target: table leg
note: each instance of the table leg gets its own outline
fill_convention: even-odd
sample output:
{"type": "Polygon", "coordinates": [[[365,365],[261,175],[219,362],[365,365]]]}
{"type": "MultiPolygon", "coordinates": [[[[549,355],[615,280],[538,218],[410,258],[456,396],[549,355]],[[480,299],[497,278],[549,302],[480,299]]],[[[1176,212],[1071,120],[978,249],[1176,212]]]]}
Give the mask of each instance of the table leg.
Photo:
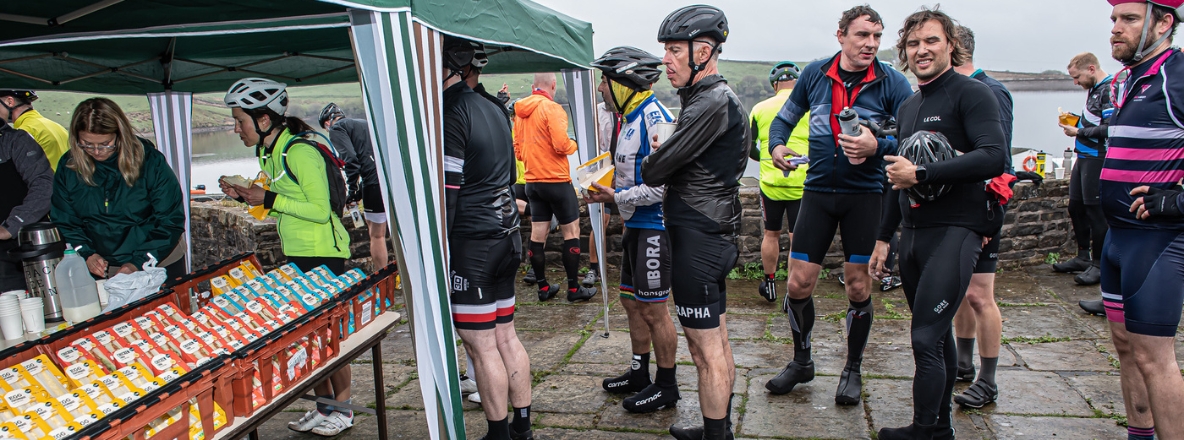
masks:
{"type": "Polygon", "coordinates": [[[259,435],[257,430],[253,430],[248,434],[248,438],[251,440],[260,440],[259,435]]]}
{"type": "Polygon", "coordinates": [[[377,400],[376,405],[376,414],[378,425],[378,435],[380,440],[387,440],[387,421],[385,405],[385,388],[383,382],[383,378],[381,350],[381,339],[372,347],[372,367],[374,375],[374,383],[376,396],[377,400]]]}

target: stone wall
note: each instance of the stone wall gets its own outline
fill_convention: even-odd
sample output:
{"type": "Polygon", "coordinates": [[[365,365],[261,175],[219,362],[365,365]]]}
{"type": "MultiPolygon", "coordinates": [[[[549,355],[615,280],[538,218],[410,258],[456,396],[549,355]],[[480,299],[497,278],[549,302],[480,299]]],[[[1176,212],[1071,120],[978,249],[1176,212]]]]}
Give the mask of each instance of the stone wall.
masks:
{"type": "MultiPolygon", "coordinates": [[[[1027,182],[1018,183],[1014,189],[1015,193],[1006,216],[999,256],[1000,266],[1006,268],[1041,264],[1049,253],[1065,254],[1073,248],[1071,227],[1067,211],[1068,180],[1045,180],[1040,186],[1027,182]]],[[[738,244],[740,255],[738,264],[760,263],[760,248],[763,232],[758,188],[754,187],[742,187],[740,195],[744,210],[738,244]]],[[[607,255],[606,263],[616,265],[620,263],[622,224],[619,217],[614,216],[608,225],[607,255]]],[[[829,269],[841,266],[843,258],[840,241],[837,232],[823,265],[829,269]]],[[[550,264],[558,264],[562,239],[556,230],[548,235],[547,256],[550,264]]],[[[585,250],[584,265],[587,260],[587,238],[591,230],[586,207],[581,202],[581,247],[585,250]]],[[[781,241],[781,262],[785,262],[789,241],[783,234],[781,241]]],[[[522,232],[524,247],[530,235],[530,222],[524,222],[522,232]]],[[[809,231],[796,231],[800,234],[809,231]]]]}
{"type": "MultiPolygon", "coordinates": [[[[261,221],[247,214],[244,204],[233,202],[208,201],[202,202],[196,201],[191,203],[191,236],[194,262],[192,267],[199,268],[247,251],[254,251],[266,271],[286,262],[276,228],[276,221],[271,218],[261,221]]],[[[351,228],[352,221],[344,221],[350,236],[352,259],[346,263],[347,269],[358,267],[370,271],[369,237],[366,227],[351,228]]]]}
{"type": "MultiPolygon", "coordinates": [[[[1050,252],[1066,255],[1073,249],[1071,227],[1067,212],[1067,180],[1048,180],[1038,187],[1026,181],[1015,186],[1015,194],[1005,219],[999,258],[1001,267],[1005,268],[1041,264],[1050,252]]],[[[248,250],[254,251],[267,270],[285,262],[273,219],[259,221],[248,215],[240,203],[208,201],[191,204],[194,267],[201,267],[248,250]]],[[[763,232],[757,187],[741,188],[741,198],[744,208],[741,231],[738,241],[740,256],[738,264],[759,263],[761,238],[763,232]]],[[[346,221],[351,237],[351,250],[354,257],[346,266],[369,268],[369,240],[365,227],[351,228],[346,221]]],[[[620,265],[622,221],[614,215],[608,225],[607,255],[606,264],[620,265]]],[[[582,265],[586,265],[588,258],[588,236],[591,230],[586,206],[581,203],[581,246],[584,252],[582,265]]],[[[550,264],[558,265],[562,240],[558,230],[548,235],[547,256],[550,264]]],[[[828,268],[838,268],[843,261],[839,238],[837,234],[823,264],[828,268]]],[[[530,222],[525,218],[521,230],[525,249],[530,237],[530,222]]],[[[783,235],[781,245],[783,263],[788,249],[788,241],[783,235]]],[[[800,235],[809,231],[796,231],[800,235]]]]}

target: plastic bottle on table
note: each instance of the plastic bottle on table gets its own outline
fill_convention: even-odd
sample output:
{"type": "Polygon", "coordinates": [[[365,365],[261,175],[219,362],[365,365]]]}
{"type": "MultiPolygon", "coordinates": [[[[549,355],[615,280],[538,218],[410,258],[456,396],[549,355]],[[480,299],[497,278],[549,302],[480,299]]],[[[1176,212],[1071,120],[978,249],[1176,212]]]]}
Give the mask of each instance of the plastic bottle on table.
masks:
{"type": "Polygon", "coordinates": [[[1062,163],[1062,167],[1066,170],[1065,173],[1068,174],[1071,169],[1074,152],[1072,147],[1065,149],[1064,158],[1062,163]]]}
{"type": "Polygon", "coordinates": [[[99,299],[96,281],[92,278],[85,261],[77,254],[75,249],[67,247],[61,261],[54,270],[54,278],[58,288],[57,292],[62,305],[63,318],[72,323],[79,323],[99,315],[102,310],[99,299]]]}

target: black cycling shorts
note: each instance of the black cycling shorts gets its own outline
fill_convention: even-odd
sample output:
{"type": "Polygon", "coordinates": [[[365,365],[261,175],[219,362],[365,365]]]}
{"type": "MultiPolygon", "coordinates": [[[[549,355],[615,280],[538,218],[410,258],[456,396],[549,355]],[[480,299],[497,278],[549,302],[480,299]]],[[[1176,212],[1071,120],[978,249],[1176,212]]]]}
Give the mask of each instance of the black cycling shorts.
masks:
{"type": "Polygon", "coordinates": [[[977,263],[972,273],[979,274],[995,273],[997,268],[999,248],[1002,235],[1000,231],[993,236],[989,242],[983,247],[977,263]]]}
{"type": "Polygon", "coordinates": [[[768,197],[761,190],[761,211],[765,231],[781,231],[785,220],[788,220],[788,232],[793,233],[795,224],[797,220],[801,204],[801,199],[793,200],[775,200],[768,197]]]}
{"type": "Polygon", "coordinates": [[[526,189],[532,222],[551,222],[552,215],[555,217],[560,225],[571,223],[579,218],[579,206],[573,186],[569,181],[560,183],[526,183],[526,189]]]}
{"type": "Polygon", "coordinates": [[[795,236],[791,246],[791,258],[816,264],[822,263],[830,247],[837,228],[839,228],[846,263],[868,264],[875,246],[884,195],[875,193],[861,194],[821,193],[807,190],[803,196],[795,230],[802,233],[795,236]]]}
{"type": "Polygon", "coordinates": [[[512,322],[515,308],[515,275],[521,261],[521,236],[517,233],[511,233],[505,237],[494,239],[469,239],[457,237],[449,239],[451,275],[451,309],[455,327],[459,329],[476,330],[487,330],[495,328],[496,324],[512,322]]]}
{"type": "Polygon", "coordinates": [[[1074,163],[1069,186],[1069,194],[1070,200],[1077,200],[1081,201],[1086,205],[1096,205],[1100,204],[1100,176],[1104,160],[1101,158],[1086,158],[1078,157],[1074,163]]]}
{"type": "Polygon", "coordinates": [[[659,303],[667,301],[671,290],[671,257],[670,240],[666,231],[650,229],[626,228],[622,238],[623,249],[620,292],[621,297],[649,303],[659,303]]]}
{"type": "Polygon", "coordinates": [[[512,189],[513,193],[516,200],[529,201],[526,191],[526,184],[513,184],[512,189]]]}
{"type": "Polygon", "coordinates": [[[367,185],[362,190],[362,199],[364,212],[369,213],[385,213],[386,211],[382,193],[379,185],[367,185]]]}
{"type": "Polygon", "coordinates": [[[1148,336],[1175,337],[1181,318],[1182,306],[1184,302],[1184,286],[1181,282],[1184,277],[1184,233],[1178,231],[1125,229],[1112,227],[1108,230],[1103,247],[1100,264],[1101,274],[1101,289],[1107,317],[1111,322],[1124,323],[1129,332],[1148,336]]]}
{"type": "Polygon", "coordinates": [[[667,225],[667,229],[670,239],[672,255],[672,267],[680,270],[676,273],[672,273],[672,293],[680,323],[684,328],[701,329],[709,329],[718,328],[720,324],[719,316],[726,313],[726,276],[734,267],[738,258],[738,250],[735,235],[705,233],[692,228],[667,225]]]}

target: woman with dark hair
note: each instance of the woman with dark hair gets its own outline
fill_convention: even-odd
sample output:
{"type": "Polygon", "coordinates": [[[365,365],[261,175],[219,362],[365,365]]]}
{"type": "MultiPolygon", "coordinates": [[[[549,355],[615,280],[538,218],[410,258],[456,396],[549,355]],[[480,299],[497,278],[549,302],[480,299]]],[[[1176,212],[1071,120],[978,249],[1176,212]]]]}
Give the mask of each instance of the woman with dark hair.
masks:
{"type": "MultiPolygon", "coordinates": [[[[288,102],[285,84],[261,78],[243,78],[230,87],[224,99],[232,111],[236,132],[246,147],[255,147],[260,166],[268,181],[268,189],[258,186],[244,187],[220,181],[221,190],[228,196],[255,206],[263,205],[277,221],[277,228],[284,254],[303,272],[322,265],[339,275],[345,272],[345,262],[350,256],[349,237],[337,214],[331,209],[329,184],[323,158],[316,148],[297,136],[314,130],[297,117],[284,116],[288,102]]],[[[325,436],[333,436],[353,426],[353,413],[349,408],[318,403],[316,408],[288,425],[290,429],[325,436]]],[[[351,369],[347,364],[314,389],[317,396],[350,404],[351,369]]]]}
{"type": "Polygon", "coordinates": [[[184,274],[186,248],[181,238],[185,229],[184,196],[175,174],[164,157],[150,141],[135,136],[128,118],[114,102],[105,98],[92,98],[82,102],[75,108],[69,128],[69,152],[61,158],[54,180],[51,216],[65,242],[80,248],[78,254],[84,258],[91,273],[99,278],[121,273],[131,273],[142,269],[150,254],[158,260],[157,266],[165,268],[170,278],[184,274]]]}

